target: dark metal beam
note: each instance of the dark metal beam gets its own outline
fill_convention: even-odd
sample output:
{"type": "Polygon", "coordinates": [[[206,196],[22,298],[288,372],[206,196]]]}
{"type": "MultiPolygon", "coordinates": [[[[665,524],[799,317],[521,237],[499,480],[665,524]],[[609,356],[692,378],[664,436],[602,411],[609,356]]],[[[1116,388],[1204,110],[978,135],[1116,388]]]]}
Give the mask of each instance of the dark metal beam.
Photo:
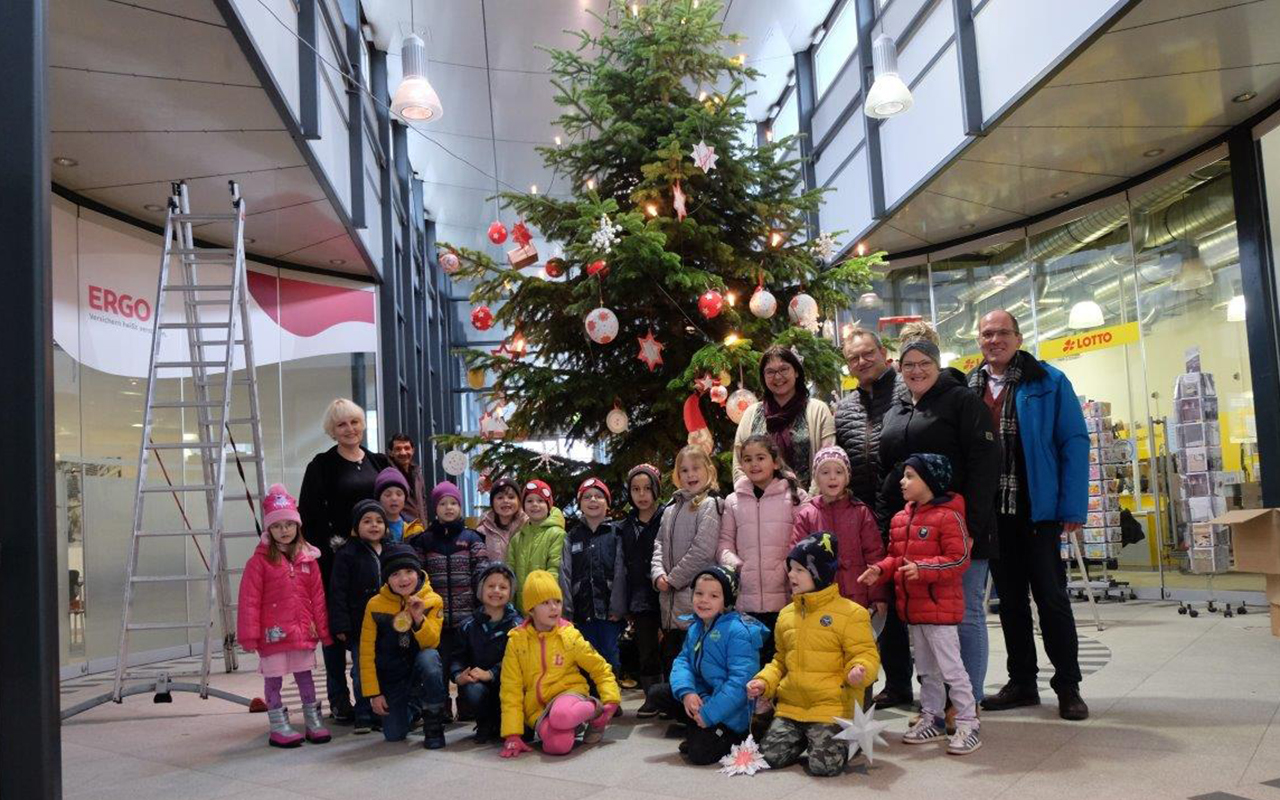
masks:
{"type": "Polygon", "coordinates": [[[318,106],[318,88],[319,80],[317,50],[317,0],[299,0],[297,19],[298,31],[299,93],[299,120],[302,138],[309,140],[321,139],[318,106]]]}
{"type": "Polygon", "coordinates": [[[0,721],[0,797],[42,800],[62,797],[59,699],[58,546],[53,497],[54,476],[50,195],[50,154],[48,150],[46,107],[46,4],[43,0],[15,1],[0,3],[0,73],[6,77],[5,113],[0,119],[0,227],[9,263],[0,313],[0,339],[8,350],[6,390],[0,393],[0,414],[11,422],[5,449],[14,465],[0,482],[0,503],[7,516],[0,529],[0,630],[4,631],[5,645],[0,647],[0,721]]]}
{"type": "MultiPolygon", "coordinates": [[[[886,214],[886,206],[880,136],[880,121],[869,117],[864,113],[857,113],[864,127],[871,196],[871,213],[873,220],[883,219],[886,214]]],[[[861,73],[861,97],[865,99],[874,80],[874,70],[872,62],[872,42],[871,35],[876,17],[874,0],[855,0],[858,25],[858,56],[861,73]]]]}
{"type": "MultiPolygon", "coordinates": [[[[1243,296],[1247,299],[1246,327],[1253,393],[1256,398],[1280,398],[1280,293],[1277,289],[1277,277],[1272,263],[1273,253],[1269,240],[1260,148],[1249,127],[1242,126],[1235,129],[1228,140],[1243,296]]],[[[1256,417],[1257,441],[1260,459],[1265,468],[1261,470],[1262,503],[1265,508],[1280,504],[1280,440],[1280,418],[1270,413],[1258,413],[1256,417]]]]}
{"type": "MultiPolygon", "coordinates": [[[[364,79],[361,52],[363,44],[358,3],[353,0],[345,0],[342,7],[346,54],[349,65],[350,78],[346,83],[347,92],[351,223],[356,228],[366,228],[365,178],[364,115],[363,95],[364,79]]],[[[383,265],[388,263],[384,252],[383,265]]]]}
{"type": "Polygon", "coordinates": [[[952,0],[956,30],[956,43],[961,83],[961,96],[965,135],[978,136],[984,133],[977,48],[974,28],[972,0],[952,0]]]}
{"type": "MultiPolygon", "coordinates": [[[[811,46],[794,55],[794,68],[795,90],[797,94],[797,108],[799,117],[800,151],[803,178],[806,190],[816,189],[815,150],[812,121],[816,100],[816,90],[813,57],[813,47],[811,46]]],[[[808,214],[808,234],[811,239],[819,233],[819,213],[815,211],[808,214]]]]}

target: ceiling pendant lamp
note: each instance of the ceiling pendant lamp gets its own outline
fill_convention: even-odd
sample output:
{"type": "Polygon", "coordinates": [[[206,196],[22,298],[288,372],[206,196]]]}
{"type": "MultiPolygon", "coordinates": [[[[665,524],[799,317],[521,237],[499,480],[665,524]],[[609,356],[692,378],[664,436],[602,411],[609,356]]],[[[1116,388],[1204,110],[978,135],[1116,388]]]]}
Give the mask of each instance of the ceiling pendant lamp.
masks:
{"type": "Polygon", "coordinates": [[[391,107],[392,113],[411,123],[433,121],[440,118],[443,112],[439,97],[427,78],[427,58],[425,45],[422,39],[414,33],[405,37],[402,47],[402,59],[403,77],[394,94],[391,107]]]}
{"type": "Polygon", "coordinates": [[[880,119],[889,118],[909,110],[914,102],[909,88],[899,76],[897,69],[897,52],[895,40],[882,33],[874,40],[872,53],[874,69],[874,81],[866,97],[864,112],[869,117],[880,119]]]}
{"type": "Polygon", "coordinates": [[[1095,301],[1090,299],[1077,302],[1071,308],[1068,319],[1068,327],[1073,330],[1083,330],[1100,327],[1106,323],[1102,307],[1095,301]]]}
{"type": "Polygon", "coordinates": [[[1211,286],[1214,282],[1213,274],[1200,256],[1198,249],[1189,248],[1183,252],[1180,266],[1172,281],[1172,287],[1178,291],[1193,291],[1211,286]]]}

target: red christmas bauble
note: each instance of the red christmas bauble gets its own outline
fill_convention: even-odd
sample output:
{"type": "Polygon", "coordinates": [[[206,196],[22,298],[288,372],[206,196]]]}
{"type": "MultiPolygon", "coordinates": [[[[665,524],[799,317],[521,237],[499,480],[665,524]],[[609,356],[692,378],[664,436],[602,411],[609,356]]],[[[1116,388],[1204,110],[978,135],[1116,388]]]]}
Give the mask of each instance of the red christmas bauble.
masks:
{"type": "Polygon", "coordinates": [[[545,271],[549,278],[558,278],[564,275],[566,269],[565,262],[559,258],[551,258],[546,262],[545,271]]]}
{"type": "Polygon", "coordinates": [[[700,313],[707,319],[712,319],[718,316],[722,311],[724,304],[724,298],[718,291],[712,290],[708,290],[699,297],[698,306],[700,313]]]}
{"type": "Polygon", "coordinates": [[[508,236],[508,231],[504,224],[499,221],[495,221],[488,227],[488,237],[493,244],[500,245],[506,241],[508,236]]]}
{"type": "Polygon", "coordinates": [[[600,259],[591,263],[587,268],[587,274],[593,276],[598,274],[607,275],[608,273],[608,266],[606,260],[600,259]]]}
{"type": "Polygon", "coordinates": [[[492,326],[494,319],[493,313],[488,306],[483,305],[474,309],[471,313],[471,322],[474,328],[480,331],[488,330],[492,326]]]}

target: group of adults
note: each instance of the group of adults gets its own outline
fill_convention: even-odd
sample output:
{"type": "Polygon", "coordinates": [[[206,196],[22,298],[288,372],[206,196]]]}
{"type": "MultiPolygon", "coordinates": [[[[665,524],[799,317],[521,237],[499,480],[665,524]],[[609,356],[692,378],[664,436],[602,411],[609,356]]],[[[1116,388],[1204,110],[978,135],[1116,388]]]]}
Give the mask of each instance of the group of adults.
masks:
{"type": "MultiPolygon", "coordinates": [[[[380,471],[394,464],[404,475],[409,488],[404,513],[421,518],[426,497],[422,472],[415,462],[415,446],[409,436],[397,432],[389,438],[386,454],[371,452],[364,444],[366,422],[364,410],[350,399],[333,400],[323,418],[324,432],[335,444],[316,455],[306,468],[298,499],[298,509],[306,536],[320,551],[319,562],[324,585],[328,587],[335,549],[331,544],[344,542],[350,535],[352,510],[360,500],[375,499],[375,480],[380,471]]],[[[326,672],[326,690],[330,712],[337,721],[351,721],[353,708],[346,678],[347,648],[342,642],[322,646],[326,672]]]]}
{"type": "MultiPolygon", "coordinates": [[[[802,362],[790,349],[772,348],[762,358],[765,399],[748,409],[738,426],[737,441],[762,432],[772,436],[803,486],[810,485],[812,457],[823,447],[837,444],[847,452],[852,468],[850,491],[874,510],[886,539],[889,520],[905,505],[899,485],[902,462],[913,453],[930,452],[947,456],[953,467],[952,488],[964,496],[972,559],[964,578],[965,614],[959,632],[963,661],[983,710],[997,711],[1039,704],[1038,670],[1030,603],[1036,602],[1045,651],[1055,670],[1050,685],[1056,694],[1062,719],[1086,720],[1089,708],[1079,693],[1078,641],[1059,545],[1061,533],[1078,530],[1086,518],[1089,441],[1081,409],[1070,382],[1061,371],[1026,352],[1017,319],[1007,311],[995,309],[981,318],[977,334],[983,362],[967,374],[942,363],[937,333],[923,321],[904,326],[897,344],[897,365],[877,332],[857,327],[844,340],[844,355],[857,386],[832,409],[807,393],[802,362]],[[988,575],[993,581],[1007,654],[1008,680],[995,695],[983,696],[988,654],[986,607],[988,575]]],[[[879,642],[887,684],[874,700],[880,708],[913,703],[912,663],[906,626],[891,602],[879,642]]]]}

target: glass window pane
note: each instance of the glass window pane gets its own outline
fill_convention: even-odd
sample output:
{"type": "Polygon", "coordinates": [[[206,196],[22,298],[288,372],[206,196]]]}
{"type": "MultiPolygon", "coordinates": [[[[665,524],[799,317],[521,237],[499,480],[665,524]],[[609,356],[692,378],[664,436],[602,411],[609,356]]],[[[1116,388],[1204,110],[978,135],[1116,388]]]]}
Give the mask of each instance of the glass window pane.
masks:
{"type": "Polygon", "coordinates": [[[814,74],[817,96],[821,97],[847,61],[856,50],[857,44],[857,28],[855,2],[848,0],[832,23],[826,35],[814,51],[814,74]]]}
{"type": "Polygon", "coordinates": [[[789,93],[772,125],[772,134],[775,141],[797,134],[799,130],[798,92],[792,89],[789,93]]]}
{"type": "Polygon", "coordinates": [[[1019,320],[1024,336],[1024,347],[1033,348],[1035,342],[1033,318],[1030,307],[1031,275],[1025,259],[1025,243],[1019,238],[1011,241],[985,247],[974,252],[931,263],[934,307],[934,322],[939,334],[944,364],[967,372],[982,362],[977,337],[978,320],[988,312],[999,309],[1007,310],[1019,320]]]}

